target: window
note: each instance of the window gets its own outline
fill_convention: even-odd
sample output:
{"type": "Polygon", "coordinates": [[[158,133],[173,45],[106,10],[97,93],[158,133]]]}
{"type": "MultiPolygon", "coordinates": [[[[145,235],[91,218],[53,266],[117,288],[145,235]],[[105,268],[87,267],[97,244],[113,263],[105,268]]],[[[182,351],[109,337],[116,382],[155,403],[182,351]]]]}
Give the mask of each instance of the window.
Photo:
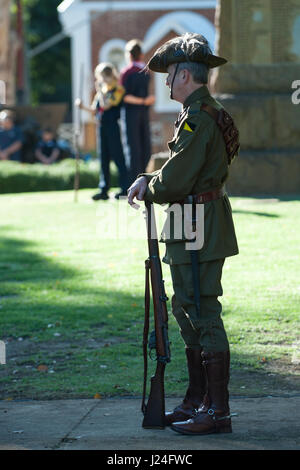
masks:
{"type": "MultiPolygon", "coordinates": [[[[209,42],[213,50],[215,39],[215,29],[214,24],[209,21],[206,17],[198,13],[187,11],[177,11],[165,14],[157,19],[150,27],[146,33],[143,43],[145,54],[156,46],[158,47],[165,36],[170,32],[174,32],[174,36],[183,34],[187,31],[191,31],[203,34],[209,42]]],[[[158,73],[154,73],[156,102],[154,108],[157,113],[170,112],[178,112],[181,108],[180,103],[170,99],[170,93],[169,89],[165,84],[166,74],[158,73]]]]}
{"type": "Polygon", "coordinates": [[[154,108],[155,112],[179,112],[182,107],[180,103],[176,101],[170,99],[170,90],[168,86],[166,86],[165,81],[168,74],[156,73],[154,74],[155,80],[155,90],[156,100],[154,108]]]}
{"type": "Polygon", "coordinates": [[[113,64],[119,72],[126,64],[125,57],[125,49],[126,41],[119,39],[111,39],[104,44],[100,50],[99,55],[99,62],[109,62],[113,64]]]}

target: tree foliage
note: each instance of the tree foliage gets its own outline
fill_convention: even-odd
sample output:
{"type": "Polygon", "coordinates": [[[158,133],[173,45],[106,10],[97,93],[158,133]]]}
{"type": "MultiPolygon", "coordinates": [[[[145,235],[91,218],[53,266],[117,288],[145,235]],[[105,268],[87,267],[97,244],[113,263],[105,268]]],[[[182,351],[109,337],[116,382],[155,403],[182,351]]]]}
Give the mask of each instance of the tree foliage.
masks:
{"type": "MultiPolygon", "coordinates": [[[[30,95],[30,100],[32,104],[59,102],[66,102],[71,103],[71,82],[70,51],[70,38],[65,38],[51,47],[35,56],[28,59],[28,72],[30,95]]],[[[50,38],[61,31],[61,25],[58,16],[57,7],[61,2],[61,0],[48,0],[44,1],[36,0],[22,0],[24,24],[25,48],[28,50],[32,49],[50,38]]],[[[16,0],[13,1],[13,10],[16,14],[16,0]]]]}

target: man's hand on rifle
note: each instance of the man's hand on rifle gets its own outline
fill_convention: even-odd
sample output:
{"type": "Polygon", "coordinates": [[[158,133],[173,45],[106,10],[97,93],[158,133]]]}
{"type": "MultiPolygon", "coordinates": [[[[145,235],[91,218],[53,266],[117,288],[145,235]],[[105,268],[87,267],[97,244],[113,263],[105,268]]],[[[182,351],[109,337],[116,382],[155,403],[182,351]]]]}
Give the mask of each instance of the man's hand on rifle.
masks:
{"type": "Polygon", "coordinates": [[[133,202],[135,196],[137,200],[142,201],[147,188],[147,181],[146,177],[142,176],[138,178],[134,181],[134,182],[129,188],[127,192],[128,202],[133,208],[137,209],[141,206],[133,202]]]}

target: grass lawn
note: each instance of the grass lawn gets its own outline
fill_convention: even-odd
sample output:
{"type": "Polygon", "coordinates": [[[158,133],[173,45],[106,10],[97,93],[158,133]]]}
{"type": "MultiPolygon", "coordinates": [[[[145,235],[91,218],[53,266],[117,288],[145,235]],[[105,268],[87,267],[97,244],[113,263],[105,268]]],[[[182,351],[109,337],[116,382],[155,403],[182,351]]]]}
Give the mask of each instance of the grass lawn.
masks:
{"type": "MultiPolygon", "coordinates": [[[[7,365],[0,365],[0,399],[99,397],[118,395],[141,395],[143,374],[142,341],[144,306],[144,261],[147,256],[145,222],[141,211],[132,211],[124,201],[93,202],[90,197],[94,190],[80,190],[78,202],[74,204],[72,191],[12,194],[0,195],[0,340],[6,342],[7,365]]],[[[230,391],[232,395],[267,395],[299,393],[299,345],[298,326],[300,307],[300,218],[300,197],[292,199],[231,198],[241,255],[226,259],[223,278],[223,320],[229,337],[232,358],[230,391]]],[[[183,395],[187,377],[183,344],[175,321],[170,312],[169,323],[172,360],[166,369],[166,395],[183,395]]],[[[163,265],[166,290],[170,299],[172,292],[168,266],[163,265]]],[[[163,209],[156,209],[159,227],[163,219],[163,209]]],[[[152,362],[149,375],[156,365],[152,362]]]]}

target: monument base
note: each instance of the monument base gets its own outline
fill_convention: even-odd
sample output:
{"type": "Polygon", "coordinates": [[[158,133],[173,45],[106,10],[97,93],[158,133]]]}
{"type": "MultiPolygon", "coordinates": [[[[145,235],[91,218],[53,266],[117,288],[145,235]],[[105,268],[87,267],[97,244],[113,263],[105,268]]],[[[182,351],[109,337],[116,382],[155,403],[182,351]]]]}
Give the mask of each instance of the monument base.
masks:
{"type": "MultiPolygon", "coordinates": [[[[241,151],[232,164],[230,168],[230,175],[226,183],[226,188],[229,195],[236,196],[270,195],[291,194],[300,193],[300,149],[293,151],[289,150],[283,151],[253,150],[241,151]]],[[[168,152],[162,152],[151,156],[146,172],[152,172],[161,168],[168,158],[168,152]]]]}
{"type": "Polygon", "coordinates": [[[259,195],[270,195],[291,194],[300,193],[300,148],[296,151],[263,151],[253,150],[241,151],[239,155],[234,161],[230,169],[230,175],[226,183],[226,187],[229,194],[236,196],[259,195]]]}
{"type": "Polygon", "coordinates": [[[242,150],[251,149],[282,150],[299,149],[300,122],[299,115],[300,105],[293,104],[291,97],[291,93],[279,93],[271,92],[269,93],[248,93],[226,94],[213,94],[214,98],[221,103],[233,118],[236,125],[239,130],[241,146],[242,150]]]}

